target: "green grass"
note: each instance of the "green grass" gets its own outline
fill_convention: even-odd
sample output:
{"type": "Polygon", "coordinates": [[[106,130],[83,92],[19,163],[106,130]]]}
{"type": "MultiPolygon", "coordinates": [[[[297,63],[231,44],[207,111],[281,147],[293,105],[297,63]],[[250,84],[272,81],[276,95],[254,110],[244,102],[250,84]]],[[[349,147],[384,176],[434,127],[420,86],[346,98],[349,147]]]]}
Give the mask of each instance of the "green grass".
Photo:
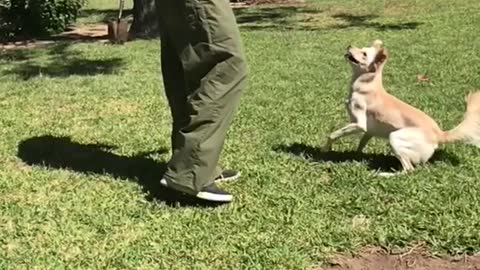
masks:
{"type": "Polygon", "coordinates": [[[319,149],[328,133],[348,121],[343,106],[350,71],[342,56],[348,44],[367,45],[375,38],[382,39],[391,54],[385,70],[385,86],[391,93],[429,113],[447,130],[460,121],[463,113],[463,95],[480,87],[480,37],[478,33],[480,1],[419,0],[399,1],[327,1],[312,2],[306,7],[295,10],[286,8],[238,11],[250,68],[250,79],[237,115],[229,133],[221,161],[225,166],[241,170],[244,174],[240,181],[222,186],[236,195],[234,203],[214,208],[195,205],[185,199],[181,205],[158,187],[158,180],[169,155],[170,116],[159,72],[159,41],[132,41],[121,47],[94,43],[60,44],[43,49],[1,52],[0,62],[0,269],[308,269],[335,252],[356,251],[368,244],[400,249],[422,241],[435,253],[480,252],[480,220],[480,150],[465,145],[447,145],[436,160],[412,174],[385,179],[372,176],[372,169],[396,164],[384,142],[376,139],[368,145],[365,156],[350,155],[359,138],[345,139],[334,146],[335,154],[326,156],[319,149]],[[426,74],[431,81],[417,82],[417,74],[426,74]],[[255,15],[260,22],[250,22],[255,15]]]}

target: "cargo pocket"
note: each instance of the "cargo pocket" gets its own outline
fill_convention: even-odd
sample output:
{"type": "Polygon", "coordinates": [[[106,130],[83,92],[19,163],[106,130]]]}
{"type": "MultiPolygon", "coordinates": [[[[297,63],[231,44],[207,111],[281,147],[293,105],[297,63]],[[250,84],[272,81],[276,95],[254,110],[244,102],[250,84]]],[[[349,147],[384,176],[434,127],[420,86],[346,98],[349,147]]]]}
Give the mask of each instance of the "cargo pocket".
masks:
{"type": "Polygon", "coordinates": [[[191,42],[193,46],[200,43],[204,43],[208,44],[211,42],[211,38],[207,16],[203,6],[196,0],[186,0],[186,17],[191,36],[191,42]]]}
{"type": "Polygon", "coordinates": [[[207,104],[215,103],[230,89],[226,85],[230,79],[229,77],[235,77],[236,73],[231,67],[236,48],[235,44],[228,42],[236,40],[229,37],[231,33],[230,28],[236,27],[234,20],[228,20],[227,12],[228,10],[212,0],[186,0],[187,12],[187,23],[191,34],[189,38],[191,42],[184,53],[184,67],[189,93],[187,100],[200,106],[207,104]]]}

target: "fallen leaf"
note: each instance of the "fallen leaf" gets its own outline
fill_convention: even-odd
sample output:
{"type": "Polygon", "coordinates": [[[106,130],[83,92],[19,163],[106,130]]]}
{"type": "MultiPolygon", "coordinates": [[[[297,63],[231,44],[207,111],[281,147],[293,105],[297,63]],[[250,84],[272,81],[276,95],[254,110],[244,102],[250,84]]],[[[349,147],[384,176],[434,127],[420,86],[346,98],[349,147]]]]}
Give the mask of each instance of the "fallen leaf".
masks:
{"type": "Polygon", "coordinates": [[[417,75],[417,80],[420,81],[429,81],[430,79],[425,75],[417,75]]]}

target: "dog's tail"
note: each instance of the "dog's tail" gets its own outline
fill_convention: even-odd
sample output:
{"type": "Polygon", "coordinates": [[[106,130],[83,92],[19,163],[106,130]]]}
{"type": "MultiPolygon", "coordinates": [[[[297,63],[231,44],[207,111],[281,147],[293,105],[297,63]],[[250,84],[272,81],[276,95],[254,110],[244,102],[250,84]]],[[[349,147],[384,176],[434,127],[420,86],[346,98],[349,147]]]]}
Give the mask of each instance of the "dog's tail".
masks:
{"type": "Polygon", "coordinates": [[[468,95],[465,100],[466,102],[466,110],[463,121],[459,125],[452,129],[444,132],[440,139],[440,143],[446,143],[458,141],[473,145],[480,147],[480,91],[476,92],[468,95]]]}

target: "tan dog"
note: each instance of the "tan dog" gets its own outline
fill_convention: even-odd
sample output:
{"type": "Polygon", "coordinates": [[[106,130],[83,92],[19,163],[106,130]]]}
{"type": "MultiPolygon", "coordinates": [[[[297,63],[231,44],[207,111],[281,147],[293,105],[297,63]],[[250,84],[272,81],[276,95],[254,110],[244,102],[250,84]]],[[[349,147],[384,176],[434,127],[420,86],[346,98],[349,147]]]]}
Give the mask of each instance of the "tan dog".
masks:
{"type": "MultiPolygon", "coordinates": [[[[387,93],[383,86],[382,77],[383,69],[387,60],[387,53],[381,40],[375,40],[371,47],[364,48],[348,47],[345,57],[352,67],[352,76],[349,94],[346,104],[351,123],[331,133],[323,150],[329,151],[336,140],[345,136],[360,133],[364,133],[356,151],[361,152],[371,138],[376,137],[388,139],[394,154],[400,161],[404,172],[414,169],[414,165],[427,162],[432,156],[439,144],[451,142],[460,141],[480,147],[480,91],[466,97],[466,112],[463,121],[456,127],[449,131],[443,131],[433,119],[423,112],[387,93]]],[[[382,175],[391,175],[387,172],[382,175]]]]}

